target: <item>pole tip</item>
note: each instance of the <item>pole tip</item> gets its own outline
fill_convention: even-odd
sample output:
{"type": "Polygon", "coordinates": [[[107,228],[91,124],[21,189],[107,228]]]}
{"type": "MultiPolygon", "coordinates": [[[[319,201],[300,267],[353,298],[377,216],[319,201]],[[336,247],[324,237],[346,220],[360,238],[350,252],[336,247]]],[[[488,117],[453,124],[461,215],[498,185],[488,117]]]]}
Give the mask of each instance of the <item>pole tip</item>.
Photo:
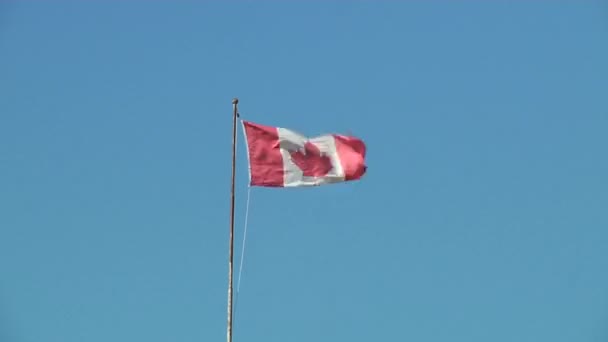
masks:
{"type": "Polygon", "coordinates": [[[234,105],[238,104],[239,101],[238,98],[233,98],[232,101],[233,106],[234,105]]]}

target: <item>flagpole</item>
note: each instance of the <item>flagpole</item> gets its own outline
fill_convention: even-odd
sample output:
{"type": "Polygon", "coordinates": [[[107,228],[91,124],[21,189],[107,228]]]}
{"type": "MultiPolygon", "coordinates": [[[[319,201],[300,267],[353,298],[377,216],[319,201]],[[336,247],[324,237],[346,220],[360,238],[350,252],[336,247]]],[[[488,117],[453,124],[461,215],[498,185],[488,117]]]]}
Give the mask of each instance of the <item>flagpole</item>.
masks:
{"type": "Polygon", "coordinates": [[[238,98],[234,98],[232,101],[233,107],[233,120],[232,143],[232,168],[231,191],[230,220],[229,245],[229,270],[228,283],[229,281],[228,290],[228,306],[227,310],[228,314],[227,321],[227,342],[232,342],[232,320],[233,316],[232,311],[233,291],[233,262],[234,240],[234,223],[235,201],[235,182],[236,160],[236,145],[237,123],[238,109],[237,111],[238,98]]]}

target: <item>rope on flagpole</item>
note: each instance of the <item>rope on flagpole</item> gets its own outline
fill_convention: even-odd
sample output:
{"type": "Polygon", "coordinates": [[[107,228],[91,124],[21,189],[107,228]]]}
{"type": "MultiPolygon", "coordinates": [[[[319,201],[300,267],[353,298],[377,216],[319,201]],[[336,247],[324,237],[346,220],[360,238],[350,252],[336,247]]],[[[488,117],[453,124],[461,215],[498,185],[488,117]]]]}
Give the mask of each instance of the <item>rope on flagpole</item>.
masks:
{"type": "Polygon", "coordinates": [[[250,204],[251,186],[248,187],[247,196],[245,218],[243,238],[241,253],[237,281],[237,285],[235,293],[234,314],[234,320],[236,323],[237,316],[239,299],[240,287],[242,277],[242,273],[244,261],[245,250],[247,234],[249,210],[250,204]]]}
{"type": "Polygon", "coordinates": [[[244,232],[241,253],[239,267],[239,271],[237,279],[237,287],[236,294],[238,297],[238,294],[240,290],[240,286],[243,267],[244,256],[245,252],[246,241],[247,235],[248,221],[250,202],[251,186],[248,187],[247,198],[245,215],[244,232]]]}
{"type": "MultiPolygon", "coordinates": [[[[247,235],[248,221],[250,203],[251,189],[251,185],[248,186],[245,215],[244,224],[244,229],[242,245],[240,260],[239,265],[239,270],[237,280],[237,284],[236,295],[238,299],[238,294],[240,290],[240,286],[242,275],[243,266],[245,249],[247,235]]],[[[244,120],[240,119],[242,127],[243,121],[244,120]]],[[[245,139],[245,143],[247,142],[245,139]]]]}
{"type": "MultiPolygon", "coordinates": [[[[242,276],[244,261],[245,250],[247,237],[249,217],[249,213],[251,194],[251,186],[249,183],[247,194],[245,214],[244,221],[244,229],[242,245],[239,265],[239,269],[237,279],[237,284],[235,293],[234,310],[234,321],[236,321],[237,316],[238,300],[240,291],[240,287],[242,276]]],[[[243,120],[241,118],[241,125],[243,120]]],[[[247,143],[247,140],[244,141],[247,143]]]]}

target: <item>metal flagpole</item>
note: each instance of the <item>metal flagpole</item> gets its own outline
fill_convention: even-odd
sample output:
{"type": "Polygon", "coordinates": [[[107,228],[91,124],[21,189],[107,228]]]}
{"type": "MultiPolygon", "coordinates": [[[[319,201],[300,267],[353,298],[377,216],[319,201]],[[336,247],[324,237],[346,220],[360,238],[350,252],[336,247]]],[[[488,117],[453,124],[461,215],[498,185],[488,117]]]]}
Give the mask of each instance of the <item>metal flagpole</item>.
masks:
{"type": "Polygon", "coordinates": [[[238,114],[237,108],[238,98],[234,98],[232,101],[233,107],[233,126],[232,149],[232,169],[231,192],[230,221],[229,244],[229,270],[228,283],[229,281],[228,290],[228,306],[227,313],[228,311],[227,324],[227,342],[232,342],[232,320],[233,316],[232,312],[233,288],[233,261],[234,239],[234,222],[235,200],[235,185],[236,151],[237,118],[238,114]]]}

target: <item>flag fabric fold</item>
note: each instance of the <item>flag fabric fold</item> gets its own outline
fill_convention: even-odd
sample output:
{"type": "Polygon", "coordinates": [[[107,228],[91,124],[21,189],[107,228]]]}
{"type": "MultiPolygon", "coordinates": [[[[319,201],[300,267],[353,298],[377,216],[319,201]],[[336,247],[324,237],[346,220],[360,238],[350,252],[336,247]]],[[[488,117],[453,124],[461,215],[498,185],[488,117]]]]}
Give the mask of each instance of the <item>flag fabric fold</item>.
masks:
{"type": "Polygon", "coordinates": [[[242,121],[246,140],[249,164],[250,186],[277,187],[292,187],[313,186],[348,181],[358,180],[365,174],[367,167],[365,163],[366,146],[362,140],[356,137],[338,134],[327,134],[309,138],[290,129],[263,125],[247,121],[242,121]]]}

